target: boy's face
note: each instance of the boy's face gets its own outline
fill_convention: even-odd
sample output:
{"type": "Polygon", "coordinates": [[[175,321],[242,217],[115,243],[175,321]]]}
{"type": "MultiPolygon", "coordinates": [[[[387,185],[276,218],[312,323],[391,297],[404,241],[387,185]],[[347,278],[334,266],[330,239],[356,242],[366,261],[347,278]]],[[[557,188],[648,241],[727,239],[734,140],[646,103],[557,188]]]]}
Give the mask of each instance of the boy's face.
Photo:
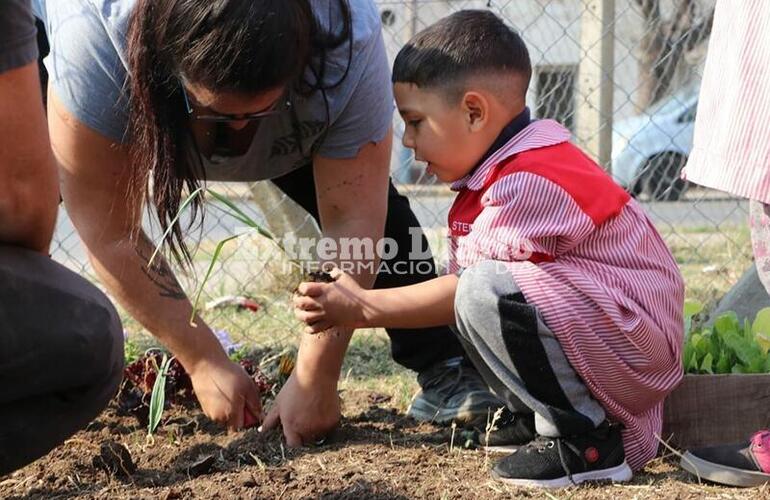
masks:
{"type": "Polygon", "coordinates": [[[405,123],[403,142],[404,146],[414,150],[416,159],[427,163],[426,171],[437,176],[442,182],[453,182],[462,178],[469,173],[489,147],[483,133],[479,133],[478,124],[474,122],[472,110],[467,109],[463,101],[452,106],[439,91],[422,89],[411,83],[394,83],[394,94],[399,111],[405,123]]]}

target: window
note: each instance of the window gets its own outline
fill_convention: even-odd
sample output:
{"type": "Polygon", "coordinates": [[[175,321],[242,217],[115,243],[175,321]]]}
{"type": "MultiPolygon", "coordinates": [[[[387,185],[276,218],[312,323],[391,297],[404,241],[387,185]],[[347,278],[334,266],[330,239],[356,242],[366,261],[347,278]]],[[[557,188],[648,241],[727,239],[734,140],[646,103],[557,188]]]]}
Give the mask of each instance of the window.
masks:
{"type": "Polygon", "coordinates": [[[539,118],[550,118],[559,122],[574,133],[574,124],[575,106],[574,97],[576,66],[542,66],[536,68],[536,104],[535,115],[539,118]]]}

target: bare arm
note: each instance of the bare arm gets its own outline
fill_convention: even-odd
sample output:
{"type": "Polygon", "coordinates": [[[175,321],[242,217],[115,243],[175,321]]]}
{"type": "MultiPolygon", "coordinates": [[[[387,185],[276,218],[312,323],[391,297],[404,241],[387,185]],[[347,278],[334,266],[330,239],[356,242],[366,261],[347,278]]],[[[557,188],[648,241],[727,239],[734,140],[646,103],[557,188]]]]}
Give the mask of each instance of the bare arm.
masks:
{"type": "Polygon", "coordinates": [[[458,278],[453,274],[443,276],[424,282],[404,287],[376,290],[364,290],[348,276],[340,273],[335,282],[330,284],[316,283],[302,283],[298,290],[302,295],[294,298],[297,317],[308,324],[307,333],[317,333],[332,327],[374,327],[397,328],[423,328],[453,324],[455,320],[454,309],[454,301],[458,278]]]}
{"type": "MultiPolygon", "coordinates": [[[[379,143],[371,143],[361,148],[356,158],[341,160],[316,158],[314,168],[319,209],[324,235],[338,240],[343,237],[369,238],[375,242],[383,237],[387,207],[387,198],[391,136],[389,132],[386,139],[379,143]]],[[[334,335],[314,336],[302,335],[296,369],[278,396],[273,407],[265,419],[264,428],[269,429],[281,422],[289,446],[298,446],[323,437],[338,424],[340,417],[339,399],[336,391],[341,366],[352,332],[347,330],[334,335]]],[[[366,289],[373,284],[375,276],[370,272],[364,272],[354,277],[366,289]]]]}
{"type": "MultiPolygon", "coordinates": [[[[392,143],[391,131],[381,143],[371,143],[363,147],[356,158],[341,160],[317,158],[314,169],[320,217],[324,235],[339,242],[341,238],[354,238],[369,239],[375,243],[383,237],[387,210],[387,197],[389,181],[390,154],[392,143]]],[[[311,337],[303,336],[301,341],[298,367],[300,371],[306,370],[314,377],[325,376],[333,379],[336,384],[352,331],[345,331],[336,336],[311,337]]],[[[376,269],[378,264],[376,259],[367,266],[360,266],[360,273],[352,276],[363,288],[371,288],[376,276],[368,269],[376,269]]]]}
{"type": "Polygon", "coordinates": [[[58,181],[54,162],[49,143],[41,95],[37,63],[32,64],[0,74],[0,177],[3,183],[3,190],[0,196],[0,243],[14,244],[47,254],[54,229],[58,204],[58,181]]]}
{"type": "Polygon", "coordinates": [[[365,326],[370,327],[399,328],[424,328],[454,324],[455,320],[454,307],[454,299],[458,281],[458,276],[450,274],[424,282],[400,288],[365,291],[365,301],[368,305],[364,311],[365,326]]]}
{"type": "Polygon", "coordinates": [[[198,399],[209,417],[220,422],[227,422],[232,427],[242,427],[244,403],[256,416],[259,410],[256,389],[242,370],[237,372],[210,329],[200,320],[195,328],[189,324],[191,305],[165,260],[159,259],[149,269],[148,260],[153,251],[153,245],[141,230],[141,215],[145,187],[133,185],[132,171],[126,146],[117,144],[81,123],[65,109],[53,93],[50,97],[49,123],[53,149],[61,169],[62,193],[67,211],[87,248],[92,263],[102,282],[122,306],[176,355],[192,377],[198,399]]]}

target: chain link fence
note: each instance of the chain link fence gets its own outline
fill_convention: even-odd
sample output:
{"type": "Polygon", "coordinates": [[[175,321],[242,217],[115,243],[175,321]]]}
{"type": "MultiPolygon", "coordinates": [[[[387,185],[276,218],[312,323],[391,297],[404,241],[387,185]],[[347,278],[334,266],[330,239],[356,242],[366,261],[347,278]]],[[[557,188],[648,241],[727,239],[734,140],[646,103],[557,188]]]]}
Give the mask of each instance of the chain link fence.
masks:
{"type": "MultiPolygon", "coordinates": [[[[519,31],[529,47],[534,71],[527,101],[536,118],[555,118],[573,131],[576,140],[621,184],[641,201],[676,256],[686,280],[689,297],[711,305],[729,289],[752,263],[747,203],[720,193],[688,185],[678,177],[691,148],[699,84],[712,19],[714,0],[378,0],[384,35],[391,60],[412,35],[440,18],[460,9],[490,9],[519,31]]],[[[289,309],[288,298],[299,280],[274,243],[250,234],[225,248],[201,297],[212,306],[202,314],[215,328],[228,330],[234,337],[272,345],[293,339],[299,329],[289,309]],[[249,296],[259,304],[258,311],[240,311],[221,306],[238,302],[221,299],[218,306],[212,300],[230,296],[249,296]]],[[[400,143],[403,124],[396,114],[393,119],[396,136],[392,158],[392,177],[401,191],[408,195],[439,262],[445,253],[445,223],[452,196],[447,187],[435,184],[400,143]]],[[[213,188],[229,196],[241,209],[266,225],[276,235],[288,230],[310,237],[318,232],[316,224],[268,182],[251,185],[218,185],[213,188]]],[[[214,206],[209,208],[203,227],[191,234],[191,241],[199,243],[194,274],[180,279],[192,296],[206,270],[217,242],[240,230],[238,222],[214,206]]],[[[62,214],[54,244],[54,257],[75,269],[93,276],[83,249],[69,221],[62,214]]],[[[125,316],[128,330],[137,330],[141,327],[125,316]]]]}

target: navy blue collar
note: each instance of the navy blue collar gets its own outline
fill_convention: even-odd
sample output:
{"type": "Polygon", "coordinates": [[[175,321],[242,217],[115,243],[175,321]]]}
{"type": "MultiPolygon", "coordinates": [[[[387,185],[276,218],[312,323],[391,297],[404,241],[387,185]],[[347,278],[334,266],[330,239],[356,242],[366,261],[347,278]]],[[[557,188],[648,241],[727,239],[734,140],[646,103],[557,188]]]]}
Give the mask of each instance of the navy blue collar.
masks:
{"type": "Polygon", "coordinates": [[[474,168],[474,171],[492,155],[531,123],[530,112],[529,108],[525,107],[523,111],[504,127],[492,145],[488,150],[481,158],[474,168]]]}

